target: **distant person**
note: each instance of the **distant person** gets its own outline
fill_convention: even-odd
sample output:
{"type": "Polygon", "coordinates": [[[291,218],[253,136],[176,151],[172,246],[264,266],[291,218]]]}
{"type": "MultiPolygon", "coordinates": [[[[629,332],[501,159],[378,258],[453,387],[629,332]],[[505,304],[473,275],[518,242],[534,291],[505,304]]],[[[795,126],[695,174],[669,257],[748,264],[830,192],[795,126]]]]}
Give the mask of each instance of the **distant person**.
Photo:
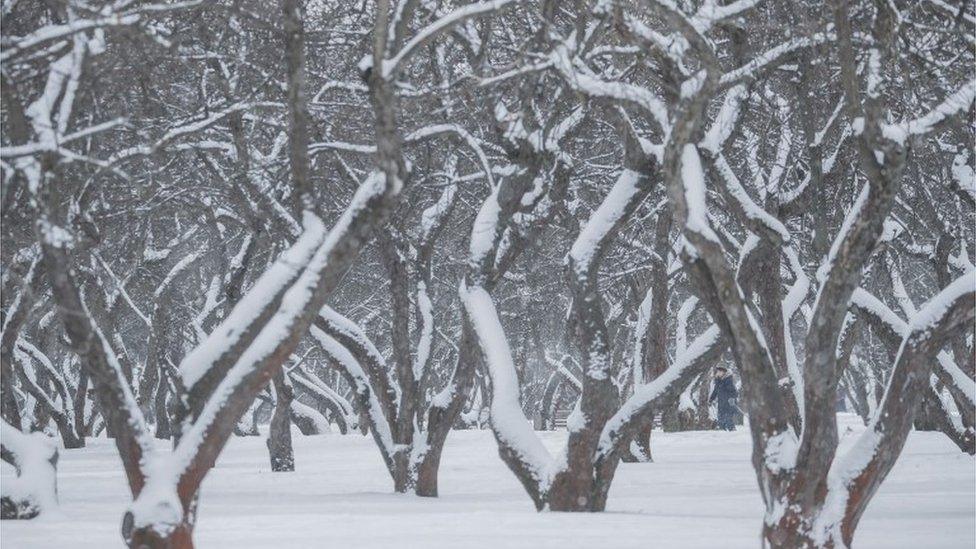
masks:
{"type": "Polygon", "coordinates": [[[709,403],[717,402],[718,410],[718,428],[722,430],[735,431],[734,418],[737,407],[735,402],[737,398],[737,392],[732,375],[729,372],[727,368],[720,366],[716,368],[716,376],[714,382],[714,387],[709,398],[709,403]]]}

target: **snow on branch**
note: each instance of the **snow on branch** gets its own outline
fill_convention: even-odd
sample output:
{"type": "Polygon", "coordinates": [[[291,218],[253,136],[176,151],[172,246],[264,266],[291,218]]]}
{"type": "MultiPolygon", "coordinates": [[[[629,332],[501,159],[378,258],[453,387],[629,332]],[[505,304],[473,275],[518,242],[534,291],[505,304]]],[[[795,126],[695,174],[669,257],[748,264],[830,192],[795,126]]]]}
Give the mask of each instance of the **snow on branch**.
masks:
{"type": "Polygon", "coordinates": [[[138,446],[143,456],[147,456],[152,452],[153,446],[152,438],[147,428],[145,419],[130,386],[129,381],[113,349],[86,309],[84,312],[88,319],[98,343],[104,354],[104,359],[109,371],[92,373],[98,375],[104,375],[112,378],[110,384],[115,386],[121,410],[115,410],[111,413],[121,413],[131,431],[130,434],[138,446]]]}
{"type": "Polygon", "coordinates": [[[618,81],[605,81],[593,75],[589,69],[574,63],[570,53],[575,44],[574,39],[570,39],[565,42],[558,44],[551,53],[551,59],[554,67],[571,87],[580,92],[593,97],[611,99],[621,102],[632,104],[642,109],[652,117],[662,129],[667,129],[671,126],[667,107],[659,97],[644,87],[633,85],[618,81]]]}
{"type": "Polygon", "coordinates": [[[803,48],[810,47],[825,43],[833,38],[832,33],[817,33],[811,36],[796,38],[780,44],[757,56],[747,63],[722,75],[720,79],[720,86],[725,87],[735,85],[742,81],[757,78],[761,72],[775,67],[782,63],[787,56],[803,48]]]}
{"type": "Polygon", "coordinates": [[[550,152],[557,153],[561,152],[561,142],[572,130],[576,129],[586,116],[586,109],[581,107],[575,109],[567,116],[552,127],[545,139],[545,150],[550,152]]]}
{"type": "Polygon", "coordinates": [[[102,258],[98,251],[94,249],[93,256],[102,266],[115,283],[117,292],[122,296],[124,300],[137,315],[147,328],[151,328],[152,323],[146,314],[142,312],[140,308],[135,304],[127,290],[125,288],[125,284],[116,274],[102,258]]]}
{"type": "MultiPolygon", "coordinates": [[[[211,361],[237,343],[239,338],[231,328],[258,332],[242,351],[227,356],[237,358],[206,398],[195,421],[188,427],[172,453],[153,456],[146,465],[146,485],[129,508],[126,521],[128,531],[150,529],[162,534],[171,533],[185,518],[176,487],[195,489],[230,435],[234,420],[247,408],[260,386],[267,383],[271,368],[277,367],[276,358],[292,350],[305,330],[310,304],[323,297],[318,291],[322,280],[334,280],[335,273],[329,273],[330,262],[339,246],[348,246],[353,230],[362,230],[365,216],[376,215],[370,208],[380,196],[399,193],[398,181],[390,185],[380,172],[372,172],[357,190],[349,205],[329,232],[322,239],[321,222],[311,213],[306,214],[306,232],[286,254],[294,251],[299,260],[289,268],[300,271],[298,277],[286,276],[289,283],[285,291],[255,299],[267,321],[261,323],[253,311],[241,311],[241,316],[251,316],[249,324],[223,323],[226,328],[211,344],[215,347],[202,353],[211,361]],[[280,301],[276,307],[274,302],[280,294],[280,301]],[[307,259],[310,248],[313,254],[307,259]]],[[[199,380],[199,370],[191,366],[188,371],[199,380]]],[[[272,276],[269,283],[276,287],[282,281],[272,276]]],[[[248,294],[256,294],[253,287],[248,294]]]]}
{"type": "MultiPolygon", "coordinates": [[[[836,235],[828,252],[827,256],[816,272],[816,276],[821,285],[821,292],[829,274],[835,267],[835,262],[843,244],[851,235],[854,224],[864,216],[868,214],[865,210],[865,204],[867,203],[870,192],[870,187],[869,183],[864,183],[854,203],[845,216],[840,229],[836,235]]],[[[819,290],[818,292],[817,301],[819,301],[819,290]]]]}
{"type": "MultiPolygon", "coordinates": [[[[689,321],[699,303],[699,298],[693,295],[686,298],[679,308],[676,320],[675,349],[677,354],[682,354],[686,352],[688,345],[688,339],[687,330],[689,321]]],[[[648,314],[650,310],[648,306],[648,314]]],[[[641,307],[644,307],[643,302],[641,307]]]]}
{"type": "Polygon", "coordinates": [[[604,244],[607,238],[624,217],[627,210],[631,207],[633,201],[641,191],[640,184],[642,177],[639,173],[630,169],[624,169],[606,197],[583,226],[572,246],[568,255],[569,261],[577,277],[582,279],[590,271],[594,258],[599,254],[599,250],[604,244]]]}
{"type": "Polygon", "coordinates": [[[571,357],[568,355],[564,356],[562,360],[554,358],[547,350],[545,353],[545,358],[548,363],[555,368],[553,375],[558,375],[562,377],[572,384],[576,389],[582,391],[583,384],[575,373],[568,369],[564,363],[564,360],[571,357]]]}
{"type": "Polygon", "coordinates": [[[391,422],[384,413],[384,409],[372,388],[369,377],[359,362],[347,349],[332,337],[318,327],[313,325],[310,333],[319,344],[340,366],[344,375],[355,391],[370,422],[371,430],[374,434],[386,459],[389,460],[395,450],[391,428],[391,422]]]}
{"type": "Polygon", "coordinates": [[[509,79],[524,75],[542,71],[552,67],[553,61],[548,60],[540,62],[525,65],[488,77],[476,77],[475,82],[478,87],[487,87],[509,79]]]}
{"type": "MultiPolygon", "coordinates": [[[[672,62],[679,70],[683,70],[682,56],[687,48],[687,42],[676,34],[665,35],[650,27],[640,18],[624,11],[622,21],[630,33],[645,43],[641,45],[647,49],[653,48],[658,50],[672,62]]],[[[596,58],[606,48],[593,48],[586,57],[590,59],[596,58]]]]}
{"type": "Polygon", "coordinates": [[[310,102],[311,104],[315,104],[321,101],[322,96],[327,92],[333,90],[341,90],[365,94],[368,93],[369,89],[366,85],[356,82],[350,82],[331,80],[326,82],[320,87],[318,92],[314,95],[310,102]]]}
{"type": "Polygon", "coordinates": [[[286,251],[259,277],[250,290],[238,302],[217,328],[182,360],[179,369],[185,386],[190,389],[222,358],[231,354],[238,345],[251,343],[244,340],[251,325],[272,306],[274,301],[288,285],[292,283],[326,237],[325,226],[317,217],[310,214],[305,216],[305,230],[294,244],[286,251]]]}
{"type": "Polygon", "coordinates": [[[64,107],[70,109],[70,101],[74,96],[65,90],[69,86],[69,78],[73,75],[77,75],[86,49],[83,41],[75,40],[71,52],[60,57],[49,65],[48,72],[43,90],[39,96],[25,109],[24,114],[31,119],[31,124],[38,138],[36,146],[39,150],[56,150],[58,146],[58,126],[54,125],[53,115],[58,97],[64,93],[65,97],[60,104],[64,107]]]}
{"type": "Polygon", "coordinates": [[[730,136],[738,119],[742,104],[748,96],[748,91],[745,85],[740,84],[732,87],[727,93],[718,114],[699,145],[701,149],[712,155],[720,153],[724,144],[730,136]]]}
{"type": "Polygon", "coordinates": [[[829,488],[825,509],[815,526],[815,534],[825,537],[835,534],[850,520],[856,521],[869,501],[864,495],[873,493],[893,466],[911,429],[916,404],[929,379],[927,365],[948,334],[961,323],[971,322],[976,312],[976,291],[970,273],[958,278],[924,304],[907,324],[908,329],[895,359],[894,367],[889,377],[882,403],[867,429],[843,457],[835,462],[828,478],[829,488]]]}
{"type": "Polygon", "coordinates": [[[746,219],[765,229],[764,233],[776,235],[783,242],[790,242],[790,236],[789,231],[781,221],[754,202],[735,174],[723,155],[719,153],[714,159],[714,165],[725,183],[725,188],[741,209],[746,219]]]}
{"type": "Polygon", "coordinates": [[[61,150],[61,146],[65,145],[73,141],[91,136],[101,132],[116,128],[125,124],[126,118],[117,118],[89,126],[85,128],[57,138],[57,143],[51,142],[42,142],[4,147],[0,147],[0,158],[13,158],[24,156],[34,155],[46,152],[57,152],[61,150]]]}
{"type": "Polygon", "coordinates": [[[921,117],[896,124],[882,124],[882,132],[885,137],[902,145],[908,137],[924,135],[932,131],[942,122],[948,118],[968,109],[976,97],[976,80],[970,80],[921,117]]]}
{"type": "Polygon", "coordinates": [[[381,369],[385,370],[385,360],[379,350],[358,324],[339,313],[330,307],[326,306],[320,310],[319,315],[327,324],[330,331],[338,332],[342,336],[355,342],[356,346],[361,348],[381,369]]]}
{"type": "MultiPolygon", "coordinates": [[[[660,12],[668,23],[679,31],[689,45],[698,45],[708,43],[704,35],[709,29],[712,23],[707,9],[703,10],[701,18],[687,15],[673,0],[648,0],[645,5],[660,12]]],[[[706,8],[708,3],[701,7],[706,8]]]]}
{"type": "MultiPolygon", "coordinates": [[[[779,197],[779,202],[781,206],[788,206],[799,200],[810,187],[813,177],[808,170],[802,181],[792,189],[787,191],[781,191],[779,197]]],[[[845,125],[842,130],[837,144],[832,153],[823,159],[821,167],[824,175],[829,174],[834,168],[838,156],[844,149],[845,142],[853,133],[850,125],[845,125]]],[[[837,112],[839,112],[844,103],[839,103],[837,112]]],[[[823,129],[818,135],[818,139],[822,139],[823,129]]]]}
{"type": "Polygon", "coordinates": [[[959,277],[947,286],[931,299],[919,308],[917,313],[910,319],[909,328],[913,335],[918,334],[925,338],[931,337],[952,311],[957,302],[976,295],[976,286],[974,282],[972,273],[966,273],[959,277]]]}
{"type": "Polygon", "coordinates": [[[600,437],[598,453],[602,456],[609,454],[622,439],[622,433],[629,428],[644,414],[658,405],[661,398],[679,386],[683,389],[689,377],[688,373],[693,370],[696,376],[699,372],[694,366],[701,364],[700,359],[713,350],[721,342],[719,326],[713,324],[690,344],[685,351],[677,356],[673,364],[659,376],[648,383],[636,386],[633,394],[605,424],[600,437]]]}
{"type": "MultiPolygon", "coordinates": [[[[631,359],[631,369],[632,381],[634,386],[645,383],[643,366],[644,360],[644,342],[648,326],[650,326],[653,301],[653,287],[649,287],[645,293],[645,295],[637,309],[637,317],[633,332],[633,351],[631,359]]],[[[685,348],[685,340],[681,339],[685,336],[684,330],[687,324],[683,324],[679,313],[676,348],[680,350],[685,348]]],[[[687,315],[683,319],[687,321],[687,315]]],[[[684,304],[681,309],[684,310],[684,304]]]]}
{"type": "MultiPolygon", "coordinates": [[[[911,333],[910,325],[878,298],[863,288],[857,288],[852,295],[851,304],[861,312],[872,315],[890,328],[895,335],[904,341],[911,333]]],[[[976,381],[968,377],[955,362],[948,352],[943,350],[938,353],[936,357],[937,363],[972,404],[976,407],[976,381]]]]}
{"type": "Polygon", "coordinates": [[[488,2],[473,3],[457,9],[435,21],[420,31],[412,38],[391,58],[384,60],[382,68],[382,76],[386,79],[391,79],[401,68],[405,60],[418,48],[441,33],[468,19],[497,11],[520,0],[493,0],[488,2]]]}
{"type": "Polygon", "coordinates": [[[706,0],[696,12],[691,19],[692,24],[702,35],[706,32],[716,23],[725,19],[739,15],[748,10],[756,6],[760,0],[740,0],[724,5],[719,5],[713,0],[706,0]]]}
{"type": "Polygon", "coordinates": [[[351,152],[363,154],[376,154],[376,147],[373,145],[368,145],[338,141],[325,141],[309,144],[309,154],[314,155],[326,150],[332,150],[346,152],[351,152]]]}
{"type": "Polygon", "coordinates": [[[25,390],[40,404],[47,408],[52,417],[61,416],[61,420],[73,419],[72,401],[68,393],[61,374],[50,361],[48,357],[35,346],[22,337],[17,340],[14,354],[21,366],[18,371],[25,390]],[[38,384],[37,374],[34,368],[30,366],[32,357],[45,369],[46,374],[55,386],[57,393],[53,399],[49,392],[38,384]],[[57,405],[54,399],[60,397],[61,406],[57,405]]]}
{"type": "Polygon", "coordinates": [[[259,101],[255,102],[240,102],[226,107],[203,118],[191,121],[168,130],[152,144],[135,146],[114,153],[108,160],[109,165],[139,156],[149,156],[164,148],[173,141],[183,136],[204,130],[216,124],[232,114],[244,111],[261,108],[284,108],[283,103],[266,101],[259,101]]]}
{"type": "MultiPolygon", "coordinates": [[[[142,5],[138,5],[131,9],[118,13],[103,13],[101,17],[86,19],[80,19],[74,18],[66,23],[45,25],[24,36],[6,36],[3,42],[5,46],[0,53],[0,62],[8,62],[14,57],[34,49],[39,48],[50,42],[61,40],[86,31],[111,27],[130,26],[140,22],[144,15],[185,9],[203,4],[203,0],[191,0],[189,1],[142,5]]],[[[116,5],[124,5],[128,2],[121,2],[116,5]]]]}
{"type": "Polygon", "coordinates": [[[485,176],[492,187],[495,185],[491,165],[484,151],[480,141],[463,128],[455,124],[438,124],[423,127],[406,135],[404,140],[407,142],[414,142],[444,134],[454,134],[461,138],[472,150],[478,158],[484,171],[485,176]]]}
{"type": "MultiPolygon", "coordinates": [[[[387,369],[385,360],[373,343],[357,324],[325,305],[315,321],[315,327],[336,341],[347,352],[353,357],[365,375],[372,394],[377,398],[383,412],[390,423],[394,423],[400,401],[399,385],[395,384],[391,378],[387,369]]],[[[340,360],[340,368],[347,364],[340,360]]],[[[330,346],[325,351],[336,350],[330,346]]]]}
{"type": "Polygon", "coordinates": [[[444,222],[447,215],[453,206],[457,192],[457,184],[451,184],[445,188],[437,202],[424,210],[421,216],[421,231],[420,240],[424,243],[428,242],[432,236],[444,222]]]}
{"type": "Polygon", "coordinates": [[[970,154],[968,150],[955,154],[950,170],[954,180],[960,190],[970,198],[971,203],[976,202],[976,174],[973,169],[969,166],[968,162],[970,154]]]}
{"type": "Polygon", "coordinates": [[[434,324],[433,311],[433,306],[428,293],[426,282],[420,281],[417,285],[417,292],[416,297],[417,309],[420,315],[420,335],[416,349],[416,359],[413,363],[412,367],[414,379],[419,382],[422,378],[432,349],[434,324]]]}
{"type": "MultiPolygon", "coordinates": [[[[446,123],[425,126],[411,132],[404,137],[404,143],[414,143],[447,134],[452,134],[458,137],[474,152],[482,166],[484,175],[492,186],[494,186],[494,172],[485,152],[481,141],[459,125],[446,123]]],[[[368,154],[376,154],[376,145],[368,145],[336,141],[325,141],[309,144],[309,154],[314,155],[327,150],[332,150],[368,154]]]]}
{"type": "Polygon", "coordinates": [[[787,371],[792,381],[794,395],[799,410],[804,410],[803,374],[797,360],[797,355],[794,344],[791,326],[793,317],[800,308],[809,293],[810,281],[803,269],[796,249],[791,246],[785,248],[784,252],[795,278],[794,282],[789,288],[786,295],[783,299],[781,307],[783,320],[783,336],[786,355],[787,371]]]}
{"type": "Polygon", "coordinates": [[[475,218],[470,235],[469,254],[469,265],[473,267],[484,263],[491,255],[493,259],[497,247],[496,243],[501,236],[500,226],[501,206],[499,202],[499,193],[501,185],[494,187],[491,195],[484,201],[475,218]]]}
{"type": "Polygon", "coordinates": [[[343,420],[349,425],[354,425],[357,421],[357,417],[353,406],[343,397],[316,376],[303,368],[300,373],[294,369],[289,372],[290,378],[298,385],[318,399],[323,401],[332,403],[341,415],[343,420]]]}
{"type": "Polygon", "coordinates": [[[713,242],[719,242],[719,238],[711,228],[708,219],[708,211],[706,203],[706,192],[705,177],[697,147],[693,144],[686,144],[682,150],[681,161],[681,179],[684,191],[687,213],[685,223],[685,229],[700,235],[713,242]]]}
{"type": "Polygon", "coordinates": [[[170,270],[154,291],[154,297],[158,299],[181,273],[189,267],[189,266],[203,255],[199,249],[186,255],[177,262],[170,270]]]}
{"type": "Polygon", "coordinates": [[[534,432],[520,405],[520,390],[517,375],[510,348],[491,296],[482,288],[461,286],[460,293],[464,307],[476,333],[492,383],[491,424],[499,443],[516,454],[521,462],[529,467],[535,481],[544,490],[550,481],[553,459],[534,432]]]}

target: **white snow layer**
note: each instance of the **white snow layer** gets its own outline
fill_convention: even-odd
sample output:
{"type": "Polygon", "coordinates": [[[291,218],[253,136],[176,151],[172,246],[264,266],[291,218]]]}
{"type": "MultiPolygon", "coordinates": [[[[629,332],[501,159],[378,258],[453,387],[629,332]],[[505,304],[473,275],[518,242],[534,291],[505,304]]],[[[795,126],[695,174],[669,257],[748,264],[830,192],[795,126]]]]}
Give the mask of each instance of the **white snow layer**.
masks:
{"type": "Polygon", "coordinates": [[[325,228],[321,221],[309,214],[305,220],[306,228],[301,237],[266,271],[262,274],[252,288],[239,300],[225,320],[202,342],[192,351],[185,356],[179,368],[186,388],[191,388],[213,365],[216,360],[229,348],[238,341],[246,326],[250,325],[267,304],[268,299],[293,280],[299,270],[306,265],[326,235],[325,228]]]}
{"type": "MultiPolygon", "coordinates": [[[[732,433],[716,432],[654,433],[654,463],[622,463],[618,468],[605,513],[537,513],[519,483],[498,458],[491,432],[474,430],[454,432],[448,437],[442,461],[439,498],[419,498],[393,493],[388,473],[371,437],[332,434],[294,439],[297,470],[293,473],[271,473],[263,437],[233,437],[204,483],[194,535],[198,547],[279,548],[345,547],[376,549],[396,546],[408,549],[581,549],[589,547],[645,549],[650,546],[680,549],[756,549],[764,510],[750,462],[751,445],[747,428],[732,433]]],[[[942,433],[916,432],[910,436],[902,457],[868,508],[855,537],[858,549],[954,549],[971,546],[976,533],[976,472],[971,457],[961,454],[942,433]]],[[[31,549],[62,547],[93,549],[123,547],[118,526],[129,494],[112,440],[98,438],[85,449],[63,451],[59,462],[61,517],[40,520],[0,522],[0,534],[4,547],[31,549]]],[[[854,415],[840,415],[841,452],[865,429],[854,415]]],[[[565,444],[567,432],[539,432],[544,445],[554,452],[565,444]]],[[[13,476],[12,469],[4,466],[0,478],[4,486],[13,476]]]]}
{"type": "Polygon", "coordinates": [[[491,297],[485,290],[479,287],[461,289],[460,294],[467,314],[476,332],[492,382],[491,423],[498,437],[533,468],[537,479],[545,486],[549,477],[552,458],[535,433],[523,412],[519,400],[520,394],[518,378],[510,349],[491,297]]]}
{"type": "Polygon", "coordinates": [[[681,163],[681,173],[687,210],[686,229],[699,234],[707,239],[718,242],[718,238],[710,227],[708,220],[708,212],[706,204],[706,191],[705,178],[699,153],[695,144],[686,144],[682,150],[681,163]]]}
{"type": "MultiPolygon", "coordinates": [[[[23,433],[5,421],[0,421],[0,438],[5,449],[12,453],[20,469],[19,475],[4,476],[1,483],[0,494],[17,502],[29,501],[44,515],[58,511],[57,486],[57,471],[50,461],[57,453],[57,442],[41,432],[23,433]]],[[[5,467],[3,471],[13,473],[13,467],[5,467]]]]}

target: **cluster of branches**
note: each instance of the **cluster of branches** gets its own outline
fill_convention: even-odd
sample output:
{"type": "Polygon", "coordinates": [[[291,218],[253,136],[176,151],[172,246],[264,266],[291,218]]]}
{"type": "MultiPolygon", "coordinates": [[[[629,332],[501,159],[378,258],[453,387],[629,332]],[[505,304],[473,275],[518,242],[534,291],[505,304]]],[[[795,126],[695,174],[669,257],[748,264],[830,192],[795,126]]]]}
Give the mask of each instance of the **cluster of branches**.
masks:
{"type": "Polygon", "coordinates": [[[753,446],[752,461],[766,510],[762,537],[772,547],[849,546],[859,519],[914,428],[944,431],[964,452],[976,453],[973,248],[976,193],[972,158],[975,20],[971,6],[946,3],[836,0],[832,2],[615,0],[569,2],[375,0],[368,2],[68,2],[5,2],[2,47],[2,331],[0,347],[4,459],[18,468],[23,487],[3,498],[4,517],[29,517],[54,504],[55,449],[29,431],[55,432],[66,449],[105,433],[117,445],[133,499],[122,523],[123,536],[131,547],[191,547],[200,485],[231,435],[254,435],[265,421],[272,470],[292,471],[291,424],[306,434],[358,431],[374,439],[397,491],[436,497],[440,454],[452,429],[490,424],[503,458],[539,510],[602,511],[619,461],[650,461],[650,432],[657,416],[673,428],[707,427],[709,369],[723,362],[738,373],[753,446]],[[837,399],[860,413],[868,428],[847,455],[837,455],[837,399]],[[552,456],[534,432],[568,407],[568,441],[552,456]]]}

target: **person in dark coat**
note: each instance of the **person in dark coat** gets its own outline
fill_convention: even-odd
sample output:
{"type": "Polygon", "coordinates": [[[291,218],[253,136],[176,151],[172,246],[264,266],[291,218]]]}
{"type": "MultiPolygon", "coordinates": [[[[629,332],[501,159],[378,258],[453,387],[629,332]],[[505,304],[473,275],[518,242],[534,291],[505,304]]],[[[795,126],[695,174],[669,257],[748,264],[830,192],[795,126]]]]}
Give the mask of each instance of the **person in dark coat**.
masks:
{"type": "Polygon", "coordinates": [[[729,372],[727,368],[720,366],[716,370],[716,376],[714,382],[714,387],[709,398],[709,403],[717,402],[718,408],[718,428],[724,430],[731,431],[735,431],[734,420],[735,414],[737,407],[735,402],[737,398],[737,392],[732,375],[729,372]]]}

